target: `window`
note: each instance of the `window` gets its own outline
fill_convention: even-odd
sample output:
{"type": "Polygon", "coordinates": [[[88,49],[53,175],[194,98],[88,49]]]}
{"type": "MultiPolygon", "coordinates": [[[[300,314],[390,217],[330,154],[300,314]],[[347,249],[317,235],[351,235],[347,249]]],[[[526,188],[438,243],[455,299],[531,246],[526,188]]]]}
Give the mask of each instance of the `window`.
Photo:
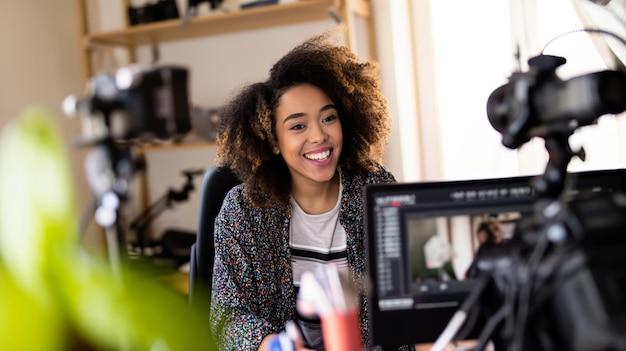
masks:
{"type": "MultiPolygon", "coordinates": [[[[543,171],[547,157],[541,140],[534,140],[519,151],[508,150],[500,144],[501,136],[490,126],[486,114],[486,102],[489,95],[495,88],[505,83],[507,78],[521,62],[523,68],[528,57],[538,54],[548,41],[560,34],[584,27],[571,0],[552,0],[548,1],[530,0],[490,0],[469,2],[460,0],[410,0],[417,93],[420,148],[422,152],[420,161],[424,180],[486,178],[538,173],[543,171]],[[520,62],[516,58],[516,50],[520,53],[520,62]]],[[[626,122],[612,117],[602,117],[597,126],[584,128],[571,138],[572,146],[583,145],[588,155],[587,162],[573,161],[569,170],[616,168],[626,164],[626,122]]],[[[578,33],[563,37],[548,46],[546,53],[567,57],[568,63],[557,72],[563,79],[607,68],[587,33],[578,33]]]]}

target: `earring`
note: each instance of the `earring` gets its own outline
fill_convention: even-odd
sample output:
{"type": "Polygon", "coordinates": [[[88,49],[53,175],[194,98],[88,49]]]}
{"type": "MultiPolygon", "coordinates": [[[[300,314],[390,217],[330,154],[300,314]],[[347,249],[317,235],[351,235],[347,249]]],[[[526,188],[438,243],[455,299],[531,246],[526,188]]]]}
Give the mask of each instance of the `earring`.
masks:
{"type": "Polygon", "coordinates": [[[274,154],[278,155],[280,152],[279,148],[276,146],[274,146],[272,151],[273,151],[274,154]]]}

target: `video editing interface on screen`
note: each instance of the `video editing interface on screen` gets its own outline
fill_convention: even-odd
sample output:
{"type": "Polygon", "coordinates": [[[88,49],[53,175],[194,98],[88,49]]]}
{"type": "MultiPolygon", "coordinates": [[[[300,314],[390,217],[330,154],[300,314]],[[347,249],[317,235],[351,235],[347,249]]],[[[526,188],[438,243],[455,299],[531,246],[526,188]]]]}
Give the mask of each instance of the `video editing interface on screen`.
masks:
{"type": "MultiPolygon", "coordinates": [[[[530,177],[511,178],[468,181],[405,184],[374,185],[366,187],[368,251],[368,269],[372,284],[370,295],[370,320],[374,345],[386,346],[434,341],[472,288],[474,283],[466,277],[472,268],[473,257],[480,250],[510,239],[520,218],[531,212],[535,195],[529,183],[530,177]]],[[[625,175],[623,170],[578,173],[574,178],[574,192],[583,191],[604,192],[623,191],[625,175]]]]}

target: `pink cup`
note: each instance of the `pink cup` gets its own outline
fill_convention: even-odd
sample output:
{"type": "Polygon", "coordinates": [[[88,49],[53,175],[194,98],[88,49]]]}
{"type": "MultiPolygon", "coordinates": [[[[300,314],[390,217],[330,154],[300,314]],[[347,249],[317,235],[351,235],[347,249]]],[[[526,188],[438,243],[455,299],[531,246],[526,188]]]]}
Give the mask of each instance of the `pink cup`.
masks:
{"type": "Polygon", "coordinates": [[[331,311],[321,318],[321,322],[325,349],[328,351],[356,351],[362,349],[358,314],[356,310],[348,311],[331,311]]]}

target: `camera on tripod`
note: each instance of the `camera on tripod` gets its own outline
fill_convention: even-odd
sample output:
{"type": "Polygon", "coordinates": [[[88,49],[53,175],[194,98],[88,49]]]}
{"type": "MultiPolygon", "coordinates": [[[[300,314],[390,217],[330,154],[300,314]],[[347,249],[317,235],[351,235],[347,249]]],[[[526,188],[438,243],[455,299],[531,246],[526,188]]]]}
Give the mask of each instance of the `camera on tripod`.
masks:
{"type": "Polygon", "coordinates": [[[181,137],[191,129],[190,107],[188,93],[188,72],[186,68],[171,66],[140,66],[134,65],[121,68],[114,74],[104,74],[96,76],[89,81],[87,91],[82,97],[70,96],[64,100],[63,109],[67,115],[81,117],[83,133],[79,144],[92,146],[85,160],[86,177],[90,187],[96,198],[94,217],[96,222],[105,229],[109,256],[114,271],[119,269],[120,261],[127,254],[126,249],[127,242],[122,218],[124,203],[128,200],[131,178],[146,166],[142,155],[134,150],[135,141],[146,139],[169,139],[181,137]]]}
{"type": "Polygon", "coordinates": [[[544,138],[549,158],[544,174],[540,176],[472,180],[368,185],[365,190],[368,275],[372,281],[368,296],[372,345],[386,347],[435,341],[432,351],[442,351],[454,340],[478,339],[472,350],[484,350],[491,341],[496,350],[572,350],[577,351],[626,350],[626,169],[606,170],[567,174],[567,168],[573,156],[584,158],[584,151],[570,148],[569,138],[578,128],[595,123],[601,115],[626,111],[626,73],[610,70],[587,74],[567,80],[560,79],[555,72],[566,60],[561,57],[541,55],[529,60],[529,71],[512,73],[507,84],[495,90],[489,98],[487,112],[491,123],[502,135],[503,144],[510,148],[518,148],[534,137],[544,138]],[[437,242],[450,242],[458,253],[456,257],[437,247],[437,242]]]}
{"type": "Polygon", "coordinates": [[[575,152],[570,148],[569,138],[578,128],[595,123],[601,115],[621,113],[626,110],[626,73],[619,71],[601,71],[562,81],[555,73],[556,68],[565,63],[565,58],[555,56],[541,55],[530,59],[528,72],[514,72],[508,83],[495,90],[487,102],[487,112],[492,126],[502,134],[502,144],[515,150],[534,137],[543,137],[549,158],[545,173],[533,179],[532,185],[537,195],[533,213],[520,221],[512,239],[475,257],[473,277],[479,281],[464,306],[468,314],[478,313],[485,323],[481,333],[478,349],[483,349],[490,339],[498,350],[626,350],[626,219],[626,195],[622,193],[580,193],[574,196],[568,190],[567,166],[574,156],[585,157],[582,151],[575,152]]]}

